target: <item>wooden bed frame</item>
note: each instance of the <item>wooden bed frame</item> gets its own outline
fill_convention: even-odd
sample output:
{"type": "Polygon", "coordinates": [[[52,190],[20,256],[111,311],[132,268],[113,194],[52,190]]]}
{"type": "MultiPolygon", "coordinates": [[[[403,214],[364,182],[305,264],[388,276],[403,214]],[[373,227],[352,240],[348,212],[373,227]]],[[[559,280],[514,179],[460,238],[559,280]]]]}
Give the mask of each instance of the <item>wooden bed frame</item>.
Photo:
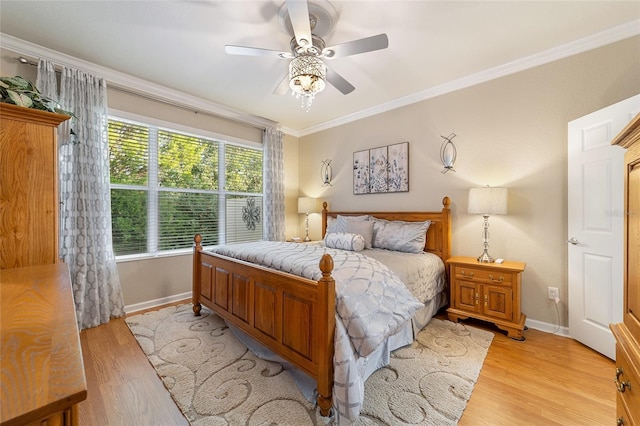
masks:
{"type": "MultiPolygon", "coordinates": [[[[334,338],[335,328],[335,282],[331,276],[334,260],[326,253],[318,264],[323,276],[318,282],[228,257],[203,251],[200,234],[194,236],[193,277],[193,312],[199,316],[202,304],[316,380],[318,393],[317,403],[323,416],[329,416],[332,404],[334,338]]],[[[450,199],[444,196],[442,211],[432,212],[329,212],[325,201],[322,216],[322,235],[326,232],[327,218],[339,215],[351,216],[368,214],[381,219],[411,221],[432,220],[427,233],[425,251],[434,253],[446,261],[451,255],[451,236],[450,199]]]]}

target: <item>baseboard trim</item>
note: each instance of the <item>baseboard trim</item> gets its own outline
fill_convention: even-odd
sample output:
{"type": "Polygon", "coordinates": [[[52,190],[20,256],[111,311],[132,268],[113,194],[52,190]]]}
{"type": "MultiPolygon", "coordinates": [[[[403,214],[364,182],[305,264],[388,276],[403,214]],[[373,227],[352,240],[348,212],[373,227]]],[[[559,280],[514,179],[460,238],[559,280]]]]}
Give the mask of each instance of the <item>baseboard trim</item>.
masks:
{"type": "Polygon", "coordinates": [[[571,338],[568,327],[560,326],[536,320],[527,319],[525,325],[530,328],[549,333],[554,334],[559,336],[571,338]]]}
{"type": "MultiPolygon", "coordinates": [[[[125,313],[129,314],[144,310],[151,309],[183,300],[190,300],[192,296],[192,292],[190,291],[179,294],[135,304],[125,306],[125,313]]],[[[571,338],[568,327],[561,326],[527,318],[525,325],[530,328],[564,337],[571,338]]]]}
{"type": "Polygon", "coordinates": [[[187,292],[170,296],[139,303],[125,306],[124,309],[126,314],[134,313],[140,311],[153,308],[158,307],[176,302],[183,300],[191,299],[192,295],[191,291],[187,292]]]}

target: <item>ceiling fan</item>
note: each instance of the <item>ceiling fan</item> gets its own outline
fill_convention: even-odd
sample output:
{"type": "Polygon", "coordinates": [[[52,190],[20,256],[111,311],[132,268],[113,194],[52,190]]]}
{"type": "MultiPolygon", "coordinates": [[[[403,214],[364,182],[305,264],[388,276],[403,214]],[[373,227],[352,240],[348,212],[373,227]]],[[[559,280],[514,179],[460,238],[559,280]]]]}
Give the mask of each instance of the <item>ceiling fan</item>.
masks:
{"type": "Polygon", "coordinates": [[[290,59],[289,72],[275,89],[274,93],[280,95],[285,94],[290,88],[295,96],[302,100],[302,106],[308,111],[316,94],[324,89],[327,81],[345,95],[350,93],[356,88],[344,78],[325,64],[324,59],[329,60],[387,48],[389,39],[384,33],[327,47],[322,37],[329,33],[337,16],[337,12],[328,1],[314,0],[286,0],[279,9],[279,21],[284,30],[293,36],[290,45],[290,51],[281,51],[245,46],[225,45],[226,54],[273,57],[284,59],[290,59]]]}

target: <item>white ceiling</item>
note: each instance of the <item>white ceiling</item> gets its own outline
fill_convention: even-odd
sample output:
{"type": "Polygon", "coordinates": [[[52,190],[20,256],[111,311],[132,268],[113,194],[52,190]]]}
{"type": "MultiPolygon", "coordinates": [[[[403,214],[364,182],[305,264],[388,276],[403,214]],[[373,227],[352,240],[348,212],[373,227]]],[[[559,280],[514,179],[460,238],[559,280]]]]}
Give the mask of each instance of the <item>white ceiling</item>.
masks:
{"type": "Polygon", "coordinates": [[[389,36],[389,47],[383,50],[332,60],[328,64],[357,88],[350,95],[343,95],[331,86],[317,96],[309,113],[302,109],[298,100],[289,95],[278,96],[271,93],[287,72],[288,60],[264,57],[232,56],[224,52],[225,43],[287,51],[291,37],[280,28],[277,17],[282,0],[248,1],[239,0],[177,1],[2,1],[0,7],[0,29],[2,33],[102,67],[207,100],[246,113],[279,122],[286,128],[304,134],[350,117],[364,116],[508,72],[540,63],[640,33],[640,1],[369,1],[331,1],[339,15],[333,31],[323,38],[331,45],[383,33],[389,36]]]}

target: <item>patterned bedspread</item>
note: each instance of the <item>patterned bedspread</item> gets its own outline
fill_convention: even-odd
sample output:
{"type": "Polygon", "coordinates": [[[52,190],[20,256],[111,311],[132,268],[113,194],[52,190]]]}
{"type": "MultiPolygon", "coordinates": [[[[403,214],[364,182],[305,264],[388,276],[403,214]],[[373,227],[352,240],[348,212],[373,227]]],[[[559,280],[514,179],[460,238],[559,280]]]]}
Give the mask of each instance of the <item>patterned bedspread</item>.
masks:
{"type": "Polygon", "coordinates": [[[444,262],[435,254],[426,252],[418,253],[404,253],[376,248],[363,250],[361,253],[374,258],[388,267],[397,274],[418,301],[425,303],[433,298],[447,287],[444,262]]]}
{"type": "Polygon", "coordinates": [[[264,241],[260,242],[233,244],[215,247],[209,251],[318,281],[322,276],[318,266],[323,253],[332,255],[334,263],[333,277],[336,283],[336,324],[334,370],[334,407],[338,412],[338,419],[351,421],[358,417],[364,396],[364,378],[353,368],[357,359],[371,354],[387,337],[396,333],[423,304],[414,297],[396,274],[377,260],[356,252],[330,249],[318,244],[304,244],[264,241]]]}

